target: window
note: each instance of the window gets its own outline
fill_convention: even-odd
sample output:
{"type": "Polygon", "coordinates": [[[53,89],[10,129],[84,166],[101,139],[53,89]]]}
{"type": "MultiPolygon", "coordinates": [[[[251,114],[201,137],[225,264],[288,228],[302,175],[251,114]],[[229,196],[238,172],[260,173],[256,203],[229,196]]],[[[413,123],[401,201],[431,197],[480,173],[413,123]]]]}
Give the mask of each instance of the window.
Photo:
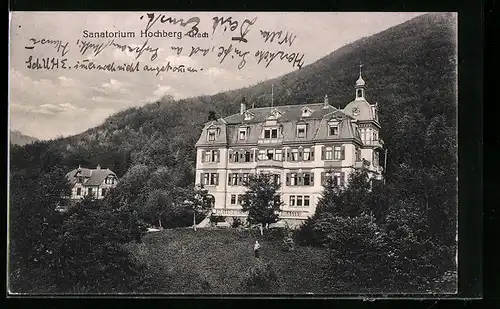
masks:
{"type": "Polygon", "coordinates": [[[299,153],[298,149],[292,149],[291,158],[292,160],[290,161],[299,161],[299,153]]]}
{"type": "Polygon", "coordinates": [[[249,177],[249,173],[243,173],[242,180],[244,185],[246,182],[248,182],[249,177]]]}
{"type": "Polygon", "coordinates": [[[332,147],[326,147],[325,152],[325,160],[332,160],[333,158],[333,151],[332,147]]]}
{"type": "Polygon", "coordinates": [[[303,197],[299,195],[299,196],[296,197],[296,206],[300,206],[298,207],[302,206],[303,197]]]}
{"type": "Polygon", "coordinates": [[[308,207],[309,205],[310,207],[310,196],[304,196],[304,198],[303,203],[304,201],[304,206],[308,207]]]}
{"type": "Polygon", "coordinates": [[[202,178],[205,185],[218,185],[218,181],[219,177],[218,173],[204,173],[202,178]]]}
{"type": "Polygon", "coordinates": [[[336,146],[334,147],[333,158],[335,160],[341,160],[342,158],[342,147],[340,146],[336,146]]]}
{"type": "Polygon", "coordinates": [[[363,90],[359,89],[357,91],[357,97],[360,98],[362,97],[362,91],[363,90]]]}
{"type": "Polygon", "coordinates": [[[245,151],[245,155],[244,156],[245,162],[251,162],[253,159],[253,153],[250,151],[245,151]]]}
{"type": "Polygon", "coordinates": [[[265,129],[264,132],[264,138],[268,139],[271,138],[277,138],[278,134],[278,129],[265,129]]]}
{"type": "Polygon", "coordinates": [[[373,134],[373,141],[377,141],[378,140],[377,136],[377,132],[374,131],[373,134]]]}
{"type": "Polygon", "coordinates": [[[310,206],[310,196],[304,195],[305,196],[299,195],[291,195],[290,198],[289,206],[305,207],[310,206]]]}
{"type": "Polygon", "coordinates": [[[76,193],[77,196],[80,196],[81,194],[81,188],[77,188],[76,193]]]}
{"type": "Polygon", "coordinates": [[[271,138],[277,138],[277,134],[278,130],[276,129],[272,129],[271,132],[271,138]]]}
{"type": "Polygon", "coordinates": [[[326,183],[327,178],[329,178],[329,177],[333,178],[334,182],[337,186],[343,186],[344,184],[344,175],[346,175],[342,172],[327,172],[324,174],[325,178],[323,179],[323,183],[326,183]]]}
{"type": "Polygon", "coordinates": [[[267,152],[267,159],[269,160],[273,160],[274,158],[274,149],[268,149],[267,152]]]}
{"type": "Polygon", "coordinates": [[[78,180],[77,181],[78,183],[82,183],[83,181],[83,177],[82,176],[78,176],[78,180]]]}
{"type": "Polygon", "coordinates": [[[273,180],[276,184],[280,184],[280,174],[274,174],[273,176],[273,180]]]}
{"type": "Polygon", "coordinates": [[[101,196],[105,196],[107,190],[104,188],[102,188],[101,192],[101,196]]]}
{"type": "Polygon", "coordinates": [[[373,154],[373,164],[374,166],[378,166],[379,164],[379,153],[376,151],[374,151],[373,154]]]}
{"type": "Polygon", "coordinates": [[[305,173],[303,177],[303,184],[307,186],[311,185],[311,175],[309,173],[305,173]]]}
{"type": "Polygon", "coordinates": [[[361,161],[361,150],[358,148],[357,147],[355,152],[356,154],[356,161],[361,161]]]}
{"type": "Polygon", "coordinates": [[[237,199],[235,194],[231,194],[230,200],[230,204],[233,205],[237,204],[236,203],[236,199],[237,199]]]}
{"type": "Polygon", "coordinates": [[[264,130],[264,138],[269,139],[271,135],[270,132],[270,131],[271,130],[268,129],[264,130]]]}
{"type": "Polygon", "coordinates": [[[295,186],[298,185],[298,174],[296,173],[291,173],[290,176],[290,184],[291,186],[295,186]]]}
{"type": "Polygon", "coordinates": [[[330,136],[334,136],[338,135],[339,129],[338,130],[338,125],[330,125],[329,128],[329,134],[330,136]]]}
{"type": "Polygon", "coordinates": [[[306,107],[307,108],[303,108],[302,111],[302,117],[307,117],[311,115],[312,111],[306,107]]]}
{"type": "Polygon", "coordinates": [[[245,140],[246,138],[246,134],[247,130],[243,128],[240,128],[239,131],[239,140],[245,140]]]}
{"type": "Polygon", "coordinates": [[[275,160],[278,161],[282,161],[283,157],[283,150],[281,149],[276,149],[275,152],[275,160]]]}
{"type": "Polygon", "coordinates": [[[237,203],[240,205],[244,204],[243,203],[243,195],[238,195],[237,198],[237,203]]]}
{"type": "Polygon", "coordinates": [[[250,120],[254,117],[253,116],[251,113],[247,112],[246,114],[245,112],[244,119],[246,120],[250,120]]]}
{"type": "Polygon", "coordinates": [[[208,133],[208,141],[215,141],[216,133],[214,130],[210,130],[208,133]]]}
{"type": "Polygon", "coordinates": [[[304,124],[299,124],[301,125],[297,125],[297,136],[298,138],[302,138],[306,137],[306,125],[304,124]]]}
{"type": "Polygon", "coordinates": [[[258,159],[261,160],[266,160],[266,151],[264,150],[259,150],[258,159]]]}
{"type": "Polygon", "coordinates": [[[236,173],[231,173],[229,174],[228,175],[228,185],[233,186],[235,186],[239,185],[240,181],[240,175],[236,173]]]}
{"type": "Polygon", "coordinates": [[[307,148],[306,147],[303,151],[303,160],[306,161],[310,161],[311,159],[311,149],[307,148]]]}
{"type": "Polygon", "coordinates": [[[219,150],[206,150],[208,151],[204,151],[203,160],[203,162],[211,163],[212,162],[219,162],[219,150]]]}
{"type": "Polygon", "coordinates": [[[88,188],[88,195],[93,195],[93,188],[88,188]]]}

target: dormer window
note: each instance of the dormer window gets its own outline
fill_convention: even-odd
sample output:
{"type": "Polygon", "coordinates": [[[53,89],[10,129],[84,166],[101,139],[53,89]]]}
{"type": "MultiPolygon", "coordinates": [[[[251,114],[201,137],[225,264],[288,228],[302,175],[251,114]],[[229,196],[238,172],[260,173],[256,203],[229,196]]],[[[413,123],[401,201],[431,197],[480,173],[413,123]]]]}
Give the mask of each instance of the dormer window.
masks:
{"type": "Polygon", "coordinates": [[[329,127],[329,136],[337,136],[339,133],[339,128],[338,124],[330,124],[329,127]]]}
{"type": "Polygon", "coordinates": [[[215,130],[212,130],[208,132],[208,141],[215,141],[216,134],[215,130]]]}
{"type": "Polygon", "coordinates": [[[283,114],[279,111],[280,110],[275,109],[271,112],[271,116],[277,119],[278,118],[283,114]]]}
{"type": "Polygon", "coordinates": [[[277,138],[278,134],[278,129],[277,128],[273,129],[265,129],[264,132],[264,138],[267,139],[274,138],[272,139],[277,138]]]}
{"type": "Polygon", "coordinates": [[[305,124],[298,124],[297,127],[297,134],[296,134],[298,138],[302,138],[306,137],[306,129],[307,125],[305,124]]]}
{"type": "Polygon", "coordinates": [[[247,111],[248,112],[245,112],[244,116],[244,120],[251,120],[253,118],[253,114],[247,111]]]}
{"type": "Polygon", "coordinates": [[[239,130],[238,139],[241,140],[246,140],[247,136],[247,129],[245,128],[240,128],[239,130]]]}
{"type": "Polygon", "coordinates": [[[302,110],[302,117],[308,117],[312,114],[312,110],[306,107],[305,106],[302,110]]]}

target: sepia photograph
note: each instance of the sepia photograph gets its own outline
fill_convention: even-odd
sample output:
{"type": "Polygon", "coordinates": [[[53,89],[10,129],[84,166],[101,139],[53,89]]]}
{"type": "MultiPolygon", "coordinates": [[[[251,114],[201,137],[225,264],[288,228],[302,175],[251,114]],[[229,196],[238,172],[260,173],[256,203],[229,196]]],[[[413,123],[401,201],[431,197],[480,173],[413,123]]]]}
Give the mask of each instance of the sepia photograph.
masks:
{"type": "Polygon", "coordinates": [[[23,295],[405,295],[457,294],[458,290],[458,150],[457,127],[458,95],[458,47],[457,12],[10,12],[9,47],[7,295],[23,295]]]}

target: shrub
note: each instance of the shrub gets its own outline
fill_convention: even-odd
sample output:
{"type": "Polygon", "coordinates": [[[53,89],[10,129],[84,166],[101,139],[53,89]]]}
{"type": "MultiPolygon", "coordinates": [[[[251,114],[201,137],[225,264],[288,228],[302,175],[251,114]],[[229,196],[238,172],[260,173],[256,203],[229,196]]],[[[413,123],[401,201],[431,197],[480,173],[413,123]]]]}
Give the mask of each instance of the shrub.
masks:
{"type": "Polygon", "coordinates": [[[233,217],[232,224],[231,226],[234,228],[237,228],[243,225],[242,220],[237,217],[233,217]]]}
{"type": "Polygon", "coordinates": [[[256,264],[249,269],[242,282],[242,286],[245,291],[251,293],[273,293],[279,291],[280,284],[278,276],[271,263],[262,262],[258,260],[256,264]]]}

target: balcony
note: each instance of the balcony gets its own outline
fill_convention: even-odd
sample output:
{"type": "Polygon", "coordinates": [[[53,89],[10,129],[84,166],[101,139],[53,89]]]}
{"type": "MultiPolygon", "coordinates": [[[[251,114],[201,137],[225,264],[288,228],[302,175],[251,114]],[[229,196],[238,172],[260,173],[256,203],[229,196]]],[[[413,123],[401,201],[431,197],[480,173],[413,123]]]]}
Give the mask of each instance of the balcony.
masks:
{"type": "Polygon", "coordinates": [[[354,164],[354,168],[362,168],[363,166],[363,161],[355,161],[354,164]]]}
{"type": "Polygon", "coordinates": [[[307,219],[310,214],[308,211],[298,210],[282,210],[280,214],[280,218],[283,219],[307,219]]]}
{"type": "Polygon", "coordinates": [[[246,217],[247,215],[247,213],[242,211],[241,209],[238,209],[214,208],[212,213],[215,215],[223,216],[227,216],[246,217]]]}
{"type": "Polygon", "coordinates": [[[368,140],[364,142],[364,145],[369,146],[371,146],[377,148],[383,148],[383,142],[380,141],[382,140],[368,140]]]}
{"type": "Polygon", "coordinates": [[[283,163],[282,161],[272,160],[257,160],[257,167],[274,167],[281,168],[283,167],[283,163]]]}

